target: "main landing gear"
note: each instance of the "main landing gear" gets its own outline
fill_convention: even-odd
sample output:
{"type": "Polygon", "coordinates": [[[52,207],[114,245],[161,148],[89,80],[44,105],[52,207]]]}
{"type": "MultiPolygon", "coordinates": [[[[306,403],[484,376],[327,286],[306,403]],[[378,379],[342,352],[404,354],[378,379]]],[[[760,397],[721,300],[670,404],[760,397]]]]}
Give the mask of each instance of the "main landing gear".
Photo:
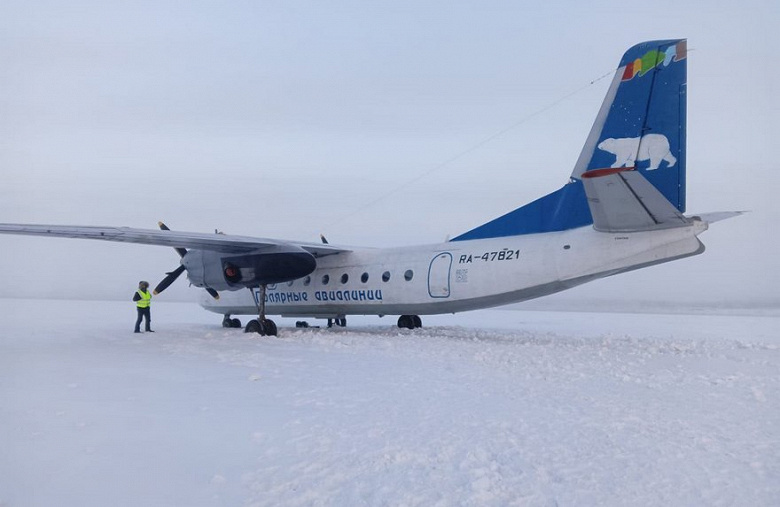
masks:
{"type": "Polygon", "coordinates": [[[256,303],[258,310],[259,318],[257,319],[250,320],[247,324],[244,331],[246,333],[258,333],[264,336],[277,336],[277,325],[271,320],[265,318],[265,303],[266,285],[261,285],[260,288],[259,293],[256,299],[256,303]]]}
{"type": "Polygon", "coordinates": [[[327,327],[330,328],[334,326],[334,322],[336,326],[342,327],[346,327],[347,325],[347,321],[345,316],[340,316],[342,317],[336,317],[335,319],[331,318],[327,318],[327,327]]]}
{"type": "Polygon", "coordinates": [[[253,319],[248,322],[244,331],[246,333],[257,333],[264,336],[277,336],[277,328],[275,323],[269,319],[253,319]]]}
{"type": "Polygon", "coordinates": [[[422,327],[422,322],[420,317],[416,315],[401,315],[398,320],[397,327],[402,328],[413,329],[422,327]]]}

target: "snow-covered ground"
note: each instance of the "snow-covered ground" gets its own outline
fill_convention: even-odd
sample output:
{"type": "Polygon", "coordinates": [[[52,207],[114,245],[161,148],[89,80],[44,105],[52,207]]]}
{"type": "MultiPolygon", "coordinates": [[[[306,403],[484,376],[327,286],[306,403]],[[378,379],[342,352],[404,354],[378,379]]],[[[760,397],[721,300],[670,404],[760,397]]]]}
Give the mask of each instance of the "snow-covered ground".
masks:
{"type": "Polygon", "coordinates": [[[348,329],[283,329],[275,339],[220,328],[220,318],[188,303],[156,303],[153,309],[155,334],[132,334],[135,309],[129,302],[2,300],[0,343],[0,506],[404,505],[780,505],[780,314],[746,315],[591,313],[498,310],[424,318],[425,328],[413,331],[395,329],[394,318],[350,318],[348,329]]]}

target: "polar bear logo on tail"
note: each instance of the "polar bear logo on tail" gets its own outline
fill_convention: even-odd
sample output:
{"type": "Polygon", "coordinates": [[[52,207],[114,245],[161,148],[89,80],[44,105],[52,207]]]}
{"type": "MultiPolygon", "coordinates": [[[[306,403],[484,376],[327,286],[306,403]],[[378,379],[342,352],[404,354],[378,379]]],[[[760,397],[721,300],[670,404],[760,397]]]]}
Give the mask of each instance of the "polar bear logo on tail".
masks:
{"type": "Polygon", "coordinates": [[[646,170],[654,170],[659,168],[661,161],[666,161],[669,167],[674,166],[677,160],[671,153],[668,140],[663,134],[646,134],[645,136],[633,138],[607,138],[597,145],[599,149],[615,155],[616,159],[611,168],[634,166],[635,161],[650,161],[650,165],[646,170]]]}

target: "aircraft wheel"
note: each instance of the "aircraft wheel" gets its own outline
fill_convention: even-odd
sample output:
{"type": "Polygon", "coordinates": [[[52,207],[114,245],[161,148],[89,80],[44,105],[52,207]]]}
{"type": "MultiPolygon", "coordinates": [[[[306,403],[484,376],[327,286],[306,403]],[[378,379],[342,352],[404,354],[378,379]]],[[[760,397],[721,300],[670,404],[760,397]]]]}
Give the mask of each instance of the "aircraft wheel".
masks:
{"type": "Polygon", "coordinates": [[[244,330],[245,333],[260,333],[262,328],[261,324],[260,323],[257,319],[251,319],[247,324],[244,330]]]}
{"type": "Polygon", "coordinates": [[[230,320],[231,324],[231,327],[234,328],[241,328],[242,326],[241,322],[238,318],[234,318],[230,320]]]}
{"type": "Polygon", "coordinates": [[[261,329],[260,334],[268,336],[277,336],[277,326],[272,320],[268,319],[264,319],[261,324],[261,329]]]}
{"type": "Polygon", "coordinates": [[[310,327],[308,322],[304,321],[296,321],[296,328],[308,328],[310,327]]]}
{"type": "Polygon", "coordinates": [[[228,315],[225,315],[223,319],[222,324],[223,328],[228,328],[233,327],[232,325],[232,321],[229,317],[228,315]]]}
{"type": "Polygon", "coordinates": [[[340,326],[341,327],[345,327],[347,326],[347,322],[345,317],[343,318],[337,318],[336,321],[336,325],[340,326]]]}
{"type": "Polygon", "coordinates": [[[403,315],[399,317],[397,324],[398,327],[401,328],[413,329],[414,327],[414,322],[412,318],[412,316],[407,315],[403,315]]]}
{"type": "Polygon", "coordinates": [[[422,322],[420,317],[416,315],[412,315],[414,316],[411,316],[413,323],[413,324],[415,328],[421,328],[422,326],[422,322]]]}

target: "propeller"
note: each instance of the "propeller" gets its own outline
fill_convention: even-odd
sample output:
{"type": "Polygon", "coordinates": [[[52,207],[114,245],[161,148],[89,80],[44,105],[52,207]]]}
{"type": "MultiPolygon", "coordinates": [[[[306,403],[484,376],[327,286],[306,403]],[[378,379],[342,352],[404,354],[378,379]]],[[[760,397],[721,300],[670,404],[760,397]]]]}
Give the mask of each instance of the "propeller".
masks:
{"type": "Polygon", "coordinates": [[[185,271],[185,267],[181,264],[176,270],[166,273],[167,276],[156,286],[153,292],[154,296],[158,294],[164,290],[170,285],[185,271]]]}
{"type": "MultiPolygon", "coordinates": [[[[174,248],[174,249],[179,255],[182,258],[186,255],[187,251],[185,248],[175,247],[174,248]]],[[[167,225],[162,222],[158,222],[158,225],[160,229],[166,231],[170,231],[170,229],[167,225]]]]}
{"type": "MultiPolygon", "coordinates": [[[[162,292],[176,280],[185,270],[184,265],[180,265],[178,268],[165,274],[167,275],[155,288],[152,294],[156,295],[162,292]]],[[[217,291],[209,287],[205,287],[205,290],[215,299],[219,299],[219,295],[217,291]]],[[[174,247],[174,249],[182,259],[187,253],[186,248],[174,247]]],[[[158,222],[159,229],[166,231],[171,231],[163,222],[158,222]]]]}

